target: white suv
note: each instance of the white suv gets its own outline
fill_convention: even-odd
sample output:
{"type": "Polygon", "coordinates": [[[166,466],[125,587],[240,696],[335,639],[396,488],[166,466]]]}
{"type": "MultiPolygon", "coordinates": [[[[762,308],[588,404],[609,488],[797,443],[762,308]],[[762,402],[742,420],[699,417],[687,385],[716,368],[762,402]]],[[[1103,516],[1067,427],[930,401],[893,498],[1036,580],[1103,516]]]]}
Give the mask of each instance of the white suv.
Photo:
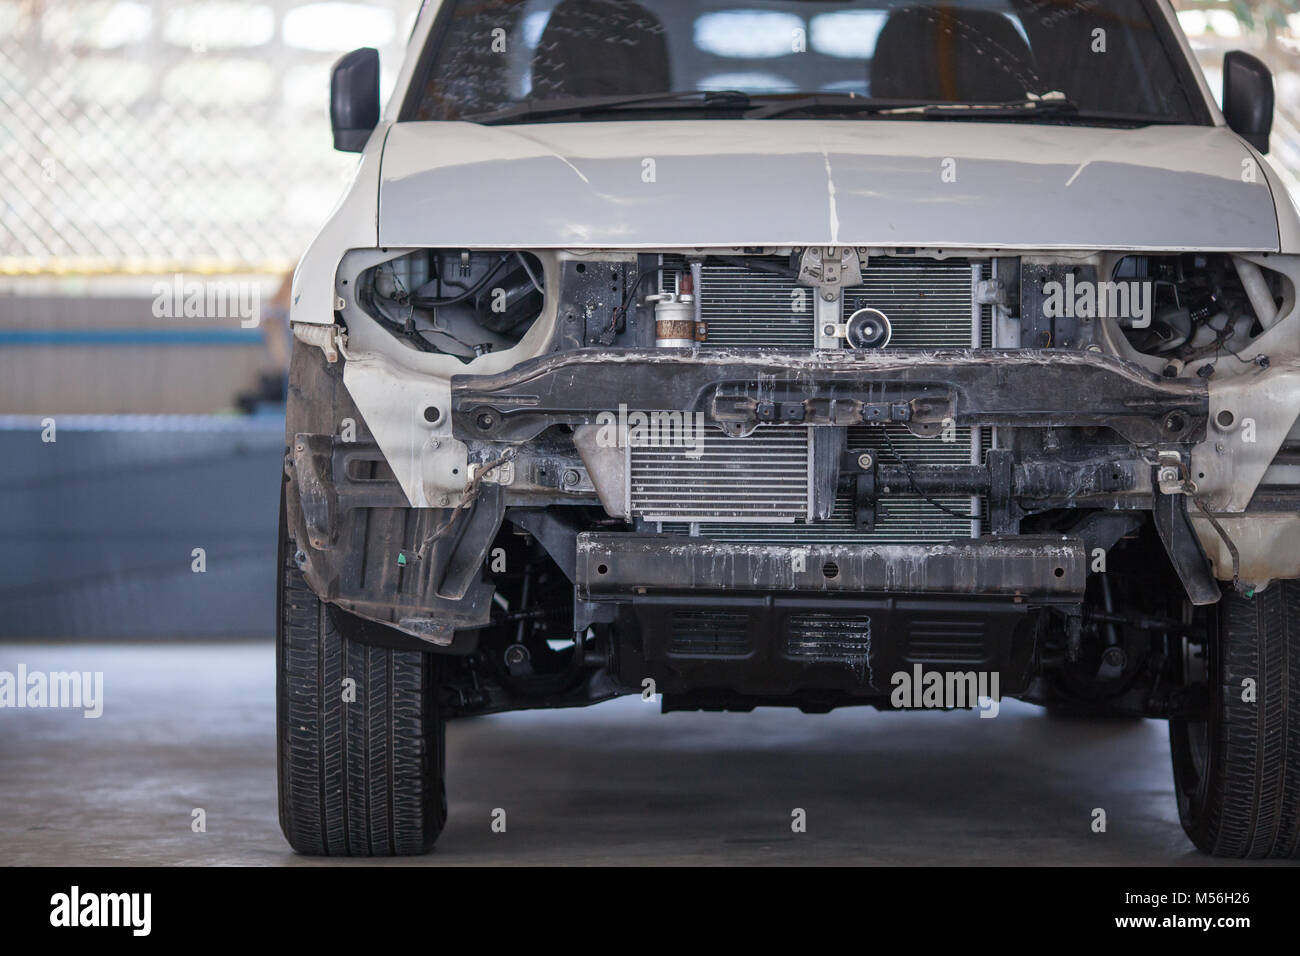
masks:
{"type": "Polygon", "coordinates": [[[1182,823],[1200,849],[1225,856],[1295,857],[1300,829],[1300,220],[1267,162],[1273,80],[1255,57],[1229,54],[1221,113],[1165,0],[448,0],[424,4],[388,109],[381,116],[377,54],[359,49],[336,64],[331,98],[336,147],[362,153],[353,185],[302,261],[294,280],[279,620],[279,727],[282,825],[302,853],[381,854],[427,852],[445,821],[443,730],[446,719],[520,708],[579,706],[627,693],[661,694],[663,709],[995,707],[1007,695],[1069,715],[1168,719],[1182,823]]]}

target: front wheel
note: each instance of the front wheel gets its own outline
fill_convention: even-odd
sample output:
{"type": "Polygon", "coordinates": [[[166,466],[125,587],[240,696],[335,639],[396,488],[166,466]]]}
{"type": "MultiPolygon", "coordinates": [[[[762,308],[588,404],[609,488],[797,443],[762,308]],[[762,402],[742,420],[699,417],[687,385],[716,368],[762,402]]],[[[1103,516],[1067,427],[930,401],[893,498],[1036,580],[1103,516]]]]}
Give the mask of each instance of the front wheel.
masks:
{"type": "Polygon", "coordinates": [[[1216,609],[1217,621],[1203,650],[1191,645],[1184,648],[1182,675],[1187,684],[1205,683],[1209,692],[1206,720],[1170,720],[1171,749],[1180,816],[1185,831],[1201,851],[1221,857],[1290,859],[1300,857],[1300,581],[1279,582],[1251,598],[1228,591],[1216,609]]]}
{"type": "Polygon", "coordinates": [[[374,856],[422,854],[430,850],[445,821],[444,731],[432,675],[437,662],[427,654],[369,646],[346,638],[347,614],[318,600],[293,562],[293,545],[287,544],[280,566],[277,649],[277,705],[280,821],[283,832],[294,850],[309,855],[374,856]]]}

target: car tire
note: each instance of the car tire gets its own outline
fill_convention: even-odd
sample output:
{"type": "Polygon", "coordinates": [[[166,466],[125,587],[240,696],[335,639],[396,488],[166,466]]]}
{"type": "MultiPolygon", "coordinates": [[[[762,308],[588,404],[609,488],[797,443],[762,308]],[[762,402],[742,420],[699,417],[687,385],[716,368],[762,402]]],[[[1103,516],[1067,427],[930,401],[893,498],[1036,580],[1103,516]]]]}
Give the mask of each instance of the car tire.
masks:
{"type": "Polygon", "coordinates": [[[287,544],[282,517],[277,646],[277,732],[281,829],[293,849],[306,855],[383,856],[424,854],[430,850],[445,822],[444,725],[439,713],[434,677],[437,660],[418,651],[397,651],[347,639],[347,613],[318,600],[294,562],[292,544],[287,544]]]}
{"type": "MultiPolygon", "coordinates": [[[[1272,858],[1288,859],[1300,857],[1300,581],[1279,582],[1250,598],[1228,591],[1216,609],[1203,664],[1208,691],[1207,720],[1170,720],[1171,750],[1181,823],[1199,850],[1220,857],[1259,859],[1272,858]],[[1246,692],[1253,681],[1254,699],[1246,692]]],[[[1186,683],[1188,669],[1199,665],[1188,657],[1181,668],[1186,683]]]]}

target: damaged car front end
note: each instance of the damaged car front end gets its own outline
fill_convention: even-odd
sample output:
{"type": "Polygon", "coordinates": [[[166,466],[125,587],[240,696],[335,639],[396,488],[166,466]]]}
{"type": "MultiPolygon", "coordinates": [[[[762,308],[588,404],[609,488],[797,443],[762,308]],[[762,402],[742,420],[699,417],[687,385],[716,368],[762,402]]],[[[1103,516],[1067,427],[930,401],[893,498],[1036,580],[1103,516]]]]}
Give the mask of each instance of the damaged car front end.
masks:
{"type": "MultiPolygon", "coordinates": [[[[1245,593],[1296,575],[1298,482],[1287,465],[1300,399],[1300,366],[1280,346],[1296,330],[1291,259],[1271,254],[1260,271],[1275,312],[1260,322],[1230,254],[937,255],[938,250],[751,248],[687,251],[500,254],[526,281],[539,336],[530,357],[492,374],[475,374],[469,331],[453,330],[468,351],[440,382],[356,348],[365,317],[349,324],[343,378],[375,440],[297,433],[295,463],[313,476],[301,529],[323,548],[310,556],[308,576],[332,602],[486,668],[456,694],[464,713],[537,705],[522,689],[537,671],[572,670],[573,702],[639,690],[648,677],[665,696],[664,706],[743,707],[778,702],[820,710],[843,703],[889,703],[890,675],[908,667],[999,671],[1005,693],[1164,717],[1194,705],[1174,682],[1160,681],[1167,635],[1192,629],[1171,607],[1216,604],[1221,581],[1245,593]],[[1077,290],[1100,288],[1095,276],[1137,274],[1090,308],[1077,290]],[[407,502],[400,529],[374,527],[376,508],[407,502]],[[361,532],[385,546],[348,574],[361,532]],[[532,577],[561,583],[543,608],[532,577]],[[1212,329],[1230,315],[1238,342],[1212,329]],[[560,657],[546,647],[557,639],[576,642],[560,657]],[[1185,327],[1194,308],[1208,338],[1185,327]],[[494,550],[507,570],[491,573],[494,550]],[[824,262],[841,266],[828,282],[824,262]]],[[[461,256],[394,254],[350,280],[361,289],[427,286],[428,271],[394,280],[411,259],[459,266],[461,256]]],[[[384,318],[367,331],[390,349],[406,337],[384,318]]]]}
{"type": "MultiPolygon", "coordinates": [[[[813,118],[781,125],[729,120],[507,123],[422,121],[425,90],[407,67],[407,104],[377,127],[348,195],[295,276],[284,530],[286,574],[304,584],[344,641],[418,665],[433,721],[515,709],[583,705],[623,694],[662,695],[663,710],[914,706],[899,677],[993,675],[996,691],[1062,712],[1170,719],[1185,826],[1205,850],[1275,856],[1286,840],[1227,846],[1206,821],[1207,750],[1224,719],[1223,685],[1244,675],[1227,658],[1233,616],[1293,617],[1300,551],[1300,222],[1260,153],[1219,115],[1199,78],[1186,80],[1200,120],[1037,123],[1016,112],[991,118],[895,115],[860,124],[813,118]]],[[[933,707],[977,706],[937,695],[933,707]]]]}

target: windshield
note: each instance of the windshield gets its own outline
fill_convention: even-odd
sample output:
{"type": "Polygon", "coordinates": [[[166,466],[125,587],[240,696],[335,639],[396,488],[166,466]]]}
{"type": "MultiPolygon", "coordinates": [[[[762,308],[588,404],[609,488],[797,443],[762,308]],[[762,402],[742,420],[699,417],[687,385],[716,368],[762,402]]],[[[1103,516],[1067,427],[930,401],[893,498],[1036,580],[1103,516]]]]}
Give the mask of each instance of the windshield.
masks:
{"type": "Polygon", "coordinates": [[[403,120],[487,120],[493,112],[510,122],[604,120],[653,113],[655,118],[738,117],[795,118],[837,110],[826,101],[853,104],[839,111],[847,117],[873,115],[864,103],[1005,103],[1059,94],[1081,120],[1093,115],[1182,123],[1209,122],[1191,72],[1153,0],[956,0],[807,2],[794,0],[445,0],[401,115],[403,120]],[[599,98],[602,105],[573,115],[554,106],[599,98]],[[795,101],[791,109],[750,110],[752,103],[795,101]],[[748,97],[691,97],[697,91],[739,91],[748,97]]]}

